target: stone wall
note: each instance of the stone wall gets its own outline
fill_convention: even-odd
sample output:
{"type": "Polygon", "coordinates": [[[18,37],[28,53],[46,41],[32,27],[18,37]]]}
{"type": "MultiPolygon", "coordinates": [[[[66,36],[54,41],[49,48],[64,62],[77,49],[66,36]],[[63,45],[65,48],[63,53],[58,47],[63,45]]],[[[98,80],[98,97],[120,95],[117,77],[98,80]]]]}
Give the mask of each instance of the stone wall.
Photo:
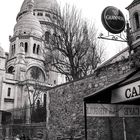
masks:
{"type": "MultiPolygon", "coordinates": [[[[58,136],[59,137],[74,137],[78,139],[84,139],[84,110],[83,103],[84,105],[83,99],[84,97],[93,93],[111,84],[116,82],[125,75],[132,71],[131,70],[128,60],[122,60],[124,61],[116,62],[114,63],[96,70],[94,74],[86,77],[86,78],[76,81],[68,83],[58,86],[52,88],[48,91],[49,95],[49,99],[50,99],[48,107],[49,111],[49,120],[47,124],[49,140],[56,140],[58,136]]],[[[88,140],[122,140],[123,138],[123,133],[122,118],[109,118],[101,117],[103,118],[88,117],[87,121],[88,133],[88,140]]],[[[132,138],[131,136],[130,139],[132,138]]]]}

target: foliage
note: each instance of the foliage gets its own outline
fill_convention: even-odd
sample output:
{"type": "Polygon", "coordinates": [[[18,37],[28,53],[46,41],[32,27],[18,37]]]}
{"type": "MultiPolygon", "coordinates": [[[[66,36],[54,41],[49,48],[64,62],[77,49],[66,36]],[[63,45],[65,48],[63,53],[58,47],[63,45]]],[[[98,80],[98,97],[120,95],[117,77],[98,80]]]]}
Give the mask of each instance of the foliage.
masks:
{"type": "Polygon", "coordinates": [[[26,88],[29,103],[30,113],[31,118],[31,122],[36,121],[36,122],[43,121],[45,120],[45,116],[43,114],[47,115],[46,114],[46,106],[42,106],[41,108],[40,101],[44,104],[45,104],[47,103],[43,103],[42,95],[43,95],[45,91],[44,87],[40,84],[39,78],[41,74],[41,69],[37,67],[34,67],[30,70],[31,78],[32,79],[26,80],[26,86],[25,90],[26,88]],[[39,105],[38,103],[39,101],[39,105]],[[37,109],[36,107],[37,105],[37,109]]]}
{"type": "Polygon", "coordinates": [[[76,80],[93,72],[99,63],[101,63],[104,50],[101,46],[97,41],[96,36],[96,32],[97,32],[94,25],[90,26],[86,21],[81,18],[80,14],[76,9],[75,7],[69,8],[71,7],[67,6],[63,9],[62,13],[60,10],[55,11],[55,12],[57,16],[57,21],[55,22],[55,26],[53,27],[54,31],[53,35],[49,35],[49,43],[45,42],[46,53],[45,54],[45,65],[47,70],[55,71],[56,72],[65,75],[68,80],[76,80]]]}

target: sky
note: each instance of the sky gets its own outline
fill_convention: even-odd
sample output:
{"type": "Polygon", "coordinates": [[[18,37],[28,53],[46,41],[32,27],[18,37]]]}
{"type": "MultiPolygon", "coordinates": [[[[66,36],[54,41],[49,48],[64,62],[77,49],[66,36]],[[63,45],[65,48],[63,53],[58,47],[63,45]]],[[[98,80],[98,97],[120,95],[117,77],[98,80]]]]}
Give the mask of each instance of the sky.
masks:
{"type": "MultiPolygon", "coordinates": [[[[101,22],[101,14],[104,8],[108,6],[112,6],[116,7],[122,11],[124,15],[127,20],[129,19],[129,15],[127,10],[125,8],[134,0],[57,0],[60,5],[62,6],[66,3],[70,4],[71,5],[75,5],[81,12],[83,17],[87,19],[88,23],[89,22],[95,23],[95,25],[98,30],[98,34],[102,33],[105,35],[109,34],[108,33],[104,28],[101,22]]],[[[9,35],[13,35],[13,30],[16,23],[16,17],[18,13],[23,2],[23,0],[3,0],[0,5],[0,20],[1,18],[0,27],[0,46],[7,52],[8,52],[10,43],[9,42],[9,35]]],[[[108,59],[121,50],[125,47],[126,47],[126,43],[122,43],[114,41],[102,40],[106,51],[106,59],[108,59]]]]}

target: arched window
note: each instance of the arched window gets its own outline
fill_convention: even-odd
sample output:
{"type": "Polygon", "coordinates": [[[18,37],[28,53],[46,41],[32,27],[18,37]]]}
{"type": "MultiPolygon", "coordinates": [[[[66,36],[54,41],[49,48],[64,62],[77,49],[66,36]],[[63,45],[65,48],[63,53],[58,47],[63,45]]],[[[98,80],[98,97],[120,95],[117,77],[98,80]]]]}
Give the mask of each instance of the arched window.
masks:
{"type": "Polygon", "coordinates": [[[11,57],[13,54],[13,44],[11,47],[11,57]]]}
{"type": "Polygon", "coordinates": [[[134,15],[134,16],[135,21],[136,29],[140,28],[139,15],[137,11],[134,15]]]}
{"type": "Polygon", "coordinates": [[[15,45],[16,44],[12,45],[11,50],[11,55],[12,57],[15,53],[15,45]]]}
{"type": "Polygon", "coordinates": [[[39,44],[37,47],[37,54],[39,54],[40,46],[39,44]]]}
{"type": "Polygon", "coordinates": [[[51,41],[52,45],[55,45],[56,43],[56,36],[58,36],[54,33],[53,33],[51,41]]]}
{"type": "Polygon", "coordinates": [[[12,66],[10,67],[9,67],[7,72],[11,74],[13,74],[14,70],[14,67],[12,66]]]}
{"type": "Polygon", "coordinates": [[[29,52],[28,51],[28,44],[29,43],[25,42],[25,53],[29,52]]]}
{"type": "Polygon", "coordinates": [[[13,56],[15,53],[15,43],[13,46],[13,56]]]}
{"type": "Polygon", "coordinates": [[[8,88],[7,96],[10,97],[11,93],[11,88],[8,88]]]}
{"type": "Polygon", "coordinates": [[[35,55],[36,51],[36,44],[34,44],[33,48],[33,52],[35,55]]]}
{"type": "Polygon", "coordinates": [[[39,12],[38,14],[37,12],[37,16],[43,16],[43,13],[39,12]]]}
{"type": "Polygon", "coordinates": [[[43,104],[44,108],[46,108],[47,96],[48,95],[44,94],[43,104]]]}
{"type": "Polygon", "coordinates": [[[50,14],[46,13],[45,16],[50,18],[50,14]]]}
{"type": "Polygon", "coordinates": [[[28,79],[33,80],[35,80],[43,82],[45,81],[45,74],[42,70],[41,68],[40,70],[40,68],[36,66],[32,66],[32,67],[28,69],[27,74],[28,79]]]}
{"type": "Polygon", "coordinates": [[[24,47],[24,45],[22,41],[20,44],[20,47],[24,47]]]}
{"type": "Polygon", "coordinates": [[[45,34],[45,40],[48,45],[49,43],[50,32],[46,31],[45,34]]]}
{"type": "Polygon", "coordinates": [[[39,110],[40,104],[40,100],[37,100],[37,107],[39,110]]]}

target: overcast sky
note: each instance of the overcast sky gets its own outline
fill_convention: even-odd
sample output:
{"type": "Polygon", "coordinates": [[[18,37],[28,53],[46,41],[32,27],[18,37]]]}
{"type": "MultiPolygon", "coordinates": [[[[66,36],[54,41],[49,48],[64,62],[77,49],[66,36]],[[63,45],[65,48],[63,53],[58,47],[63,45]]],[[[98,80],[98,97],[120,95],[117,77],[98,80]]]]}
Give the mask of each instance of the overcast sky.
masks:
{"type": "MultiPolygon", "coordinates": [[[[104,8],[108,6],[114,6],[120,9],[123,13],[126,18],[129,19],[128,12],[125,8],[134,0],[58,0],[58,1],[62,7],[65,4],[63,3],[68,3],[72,5],[74,5],[79,9],[81,10],[83,17],[87,18],[90,22],[95,22],[96,25],[99,31],[100,32],[104,32],[102,33],[107,34],[107,32],[104,28],[101,22],[101,14],[104,8]]],[[[6,51],[10,50],[9,49],[9,35],[13,35],[13,30],[16,23],[16,17],[19,11],[22,4],[23,0],[3,0],[0,5],[0,28],[0,46],[6,51]]],[[[105,47],[106,45],[107,57],[108,59],[124,47],[122,46],[126,46],[126,44],[124,43],[119,43],[111,41],[106,41],[105,39],[104,44],[105,47]]]]}

